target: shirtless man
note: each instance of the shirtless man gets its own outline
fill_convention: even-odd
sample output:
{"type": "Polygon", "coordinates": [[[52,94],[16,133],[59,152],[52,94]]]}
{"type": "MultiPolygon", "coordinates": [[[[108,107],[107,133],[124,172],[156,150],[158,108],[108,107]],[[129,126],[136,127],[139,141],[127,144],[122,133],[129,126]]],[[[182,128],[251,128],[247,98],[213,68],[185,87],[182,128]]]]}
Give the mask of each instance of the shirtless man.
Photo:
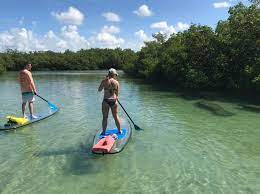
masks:
{"type": "Polygon", "coordinates": [[[32,119],[38,118],[37,117],[33,115],[33,102],[35,101],[34,96],[34,94],[37,94],[34,82],[32,75],[30,71],[32,69],[32,65],[30,64],[26,64],[28,65],[25,65],[24,69],[19,72],[19,81],[21,89],[22,95],[22,113],[24,118],[26,117],[25,112],[26,103],[28,102],[29,104],[29,108],[31,120],[32,119]]]}
{"type": "Polygon", "coordinates": [[[99,93],[100,92],[104,89],[104,98],[102,104],[102,109],[103,117],[102,126],[103,128],[102,135],[104,135],[107,127],[107,121],[109,112],[109,108],[111,109],[113,117],[119,133],[121,133],[121,128],[120,119],[118,115],[118,105],[117,101],[119,93],[119,82],[115,79],[118,74],[115,69],[111,68],[108,73],[107,77],[103,80],[102,81],[98,89],[99,93]]]}

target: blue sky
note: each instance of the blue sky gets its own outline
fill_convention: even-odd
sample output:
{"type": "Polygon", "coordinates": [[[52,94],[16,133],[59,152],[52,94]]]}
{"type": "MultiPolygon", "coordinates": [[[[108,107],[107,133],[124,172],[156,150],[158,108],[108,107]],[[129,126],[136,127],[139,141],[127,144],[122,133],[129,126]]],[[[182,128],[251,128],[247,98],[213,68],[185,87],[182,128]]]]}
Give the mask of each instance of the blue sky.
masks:
{"type": "MultiPolygon", "coordinates": [[[[173,33],[187,29],[191,23],[206,25],[210,26],[214,28],[219,20],[225,20],[228,16],[228,8],[233,5],[237,4],[238,0],[135,0],[22,0],[2,0],[0,8],[0,52],[10,48],[24,51],[39,50],[44,50],[63,51],[67,49],[75,51],[90,48],[113,48],[117,47],[126,48],[131,48],[135,50],[139,50],[145,41],[150,41],[153,33],[160,32],[164,33],[168,36],[173,33]]],[[[247,0],[241,1],[247,4],[247,0]]]]}

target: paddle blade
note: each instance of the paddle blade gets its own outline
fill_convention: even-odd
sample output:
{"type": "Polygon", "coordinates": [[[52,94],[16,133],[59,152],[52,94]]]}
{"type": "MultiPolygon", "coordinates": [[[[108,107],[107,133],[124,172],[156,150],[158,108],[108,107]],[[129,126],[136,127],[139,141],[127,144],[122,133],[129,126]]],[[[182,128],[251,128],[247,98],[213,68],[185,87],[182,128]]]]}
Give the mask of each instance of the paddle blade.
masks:
{"type": "Polygon", "coordinates": [[[49,102],[48,103],[49,107],[53,110],[57,110],[57,107],[49,102]]]}
{"type": "Polygon", "coordinates": [[[138,126],[134,124],[135,131],[136,130],[140,130],[138,131],[143,130],[143,129],[138,126]]]}

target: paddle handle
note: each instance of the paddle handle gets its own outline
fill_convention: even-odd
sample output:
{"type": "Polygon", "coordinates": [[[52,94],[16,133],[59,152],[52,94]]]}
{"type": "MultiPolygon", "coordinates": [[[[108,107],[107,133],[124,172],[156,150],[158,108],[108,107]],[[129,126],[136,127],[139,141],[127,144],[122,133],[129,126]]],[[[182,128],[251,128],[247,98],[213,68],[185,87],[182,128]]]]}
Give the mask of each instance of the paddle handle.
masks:
{"type": "Polygon", "coordinates": [[[126,110],[124,108],[118,99],[117,100],[119,104],[126,114],[133,124],[135,125],[135,123],[134,122],[128,114],[126,110]]]}

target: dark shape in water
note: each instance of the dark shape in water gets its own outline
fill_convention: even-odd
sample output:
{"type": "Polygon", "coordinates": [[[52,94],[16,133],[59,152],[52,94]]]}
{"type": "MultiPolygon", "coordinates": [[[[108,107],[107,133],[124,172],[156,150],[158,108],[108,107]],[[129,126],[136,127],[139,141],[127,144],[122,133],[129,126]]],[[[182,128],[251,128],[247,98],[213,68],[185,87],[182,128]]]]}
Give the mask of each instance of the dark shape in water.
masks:
{"type": "Polygon", "coordinates": [[[260,105],[242,105],[244,104],[240,105],[244,110],[248,110],[254,112],[260,112],[260,105]]]}
{"type": "Polygon", "coordinates": [[[211,92],[201,92],[191,91],[193,92],[187,91],[189,92],[184,92],[180,94],[178,94],[178,96],[187,100],[192,100],[207,99],[209,100],[214,99],[217,95],[217,93],[211,92]]]}
{"type": "Polygon", "coordinates": [[[210,111],[216,115],[221,116],[230,116],[234,115],[234,113],[227,111],[222,107],[218,104],[208,101],[204,100],[201,100],[195,103],[198,107],[199,107],[210,111]]]}

